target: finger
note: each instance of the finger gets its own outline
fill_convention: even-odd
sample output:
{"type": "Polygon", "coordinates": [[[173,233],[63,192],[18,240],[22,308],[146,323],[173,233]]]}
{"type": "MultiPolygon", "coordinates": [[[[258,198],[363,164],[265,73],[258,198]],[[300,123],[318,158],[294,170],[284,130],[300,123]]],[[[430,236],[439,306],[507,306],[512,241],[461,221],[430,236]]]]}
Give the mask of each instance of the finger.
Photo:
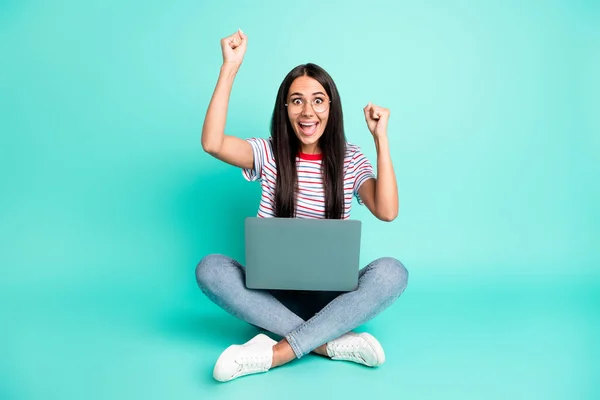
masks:
{"type": "Polygon", "coordinates": [[[241,39],[238,34],[235,34],[230,40],[230,44],[233,49],[237,48],[241,43],[241,39]]]}
{"type": "Polygon", "coordinates": [[[390,111],[389,113],[389,109],[377,106],[374,106],[373,109],[373,114],[375,119],[379,119],[383,117],[389,117],[390,111]]]}
{"type": "Polygon", "coordinates": [[[245,33],[240,29],[238,29],[238,34],[240,38],[240,46],[244,48],[247,46],[247,37],[245,33]]]}
{"type": "Polygon", "coordinates": [[[379,120],[381,116],[381,108],[379,107],[372,107],[371,112],[371,118],[375,120],[379,120]]]}
{"type": "Polygon", "coordinates": [[[241,38],[239,34],[239,32],[237,32],[233,34],[224,39],[233,50],[241,44],[241,38]]]}
{"type": "Polygon", "coordinates": [[[221,40],[221,45],[224,47],[230,47],[230,37],[226,37],[222,39],[221,40]]]}
{"type": "Polygon", "coordinates": [[[365,118],[368,120],[370,119],[371,115],[370,115],[372,107],[371,103],[369,102],[368,104],[363,110],[365,114],[365,118]]]}
{"type": "Polygon", "coordinates": [[[381,118],[382,117],[389,118],[390,113],[389,109],[384,108],[380,108],[378,111],[378,112],[381,118]]]}

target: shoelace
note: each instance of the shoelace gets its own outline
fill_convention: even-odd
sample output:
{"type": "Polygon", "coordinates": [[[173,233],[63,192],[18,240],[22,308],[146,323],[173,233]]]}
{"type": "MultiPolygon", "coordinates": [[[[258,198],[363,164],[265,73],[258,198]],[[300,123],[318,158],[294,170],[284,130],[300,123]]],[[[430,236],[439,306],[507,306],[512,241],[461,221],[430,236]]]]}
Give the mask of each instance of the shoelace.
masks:
{"type": "Polygon", "coordinates": [[[346,340],[341,343],[337,344],[334,346],[337,351],[338,347],[339,349],[343,349],[350,348],[355,349],[361,347],[364,341],[362,338],[358,337],[347,340],[346,340]]]}
{"type": "Polygon", "coordinates": [[[346,341],[336,345],[333,349],[336,356],[341,356],[349,358],[355,360],[366,362],[362,356],[361,352],[357,349],[361,348],[364,340],[360,337],[356,337],[346,341]]]}
{"type": "Polygon", "coordinates": [[[235,360],[241,367],[240,372],[245,372],[249,370],[258,369],[262,369],[266,368],[264,366],[269,356],[247,356],[245,357],[241,357],[239,361],[235,360]]]}

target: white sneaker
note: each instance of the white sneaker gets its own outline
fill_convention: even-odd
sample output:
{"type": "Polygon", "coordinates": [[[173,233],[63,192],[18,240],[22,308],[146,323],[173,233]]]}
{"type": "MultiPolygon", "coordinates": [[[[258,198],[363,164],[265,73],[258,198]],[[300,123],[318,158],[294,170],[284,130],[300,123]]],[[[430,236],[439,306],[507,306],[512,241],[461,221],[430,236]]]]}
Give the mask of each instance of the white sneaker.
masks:
{"type": "Polygon", "coordinates": [[[213,372],[213,377],[217,380],[223,382],[229,381],[242,376],[250,374],[265,372],[269,370],[272,364],[273,354],[273,347],[277,342],[263,334],[259,334],[243,345],[231,345],[221,354],[216,363],[213,372]]]}
{"type": "Polygon", "coordinates": [[[382,347],[378,341],[371,335],[367,333],[362,333],[358,334],[353,332],[349,332],[336,339],[327,343],[326,347],[329,357],[334,360],[345,360],[363,364],[372,367],[380,365],[385,362],[385,355],[382,347]]]}

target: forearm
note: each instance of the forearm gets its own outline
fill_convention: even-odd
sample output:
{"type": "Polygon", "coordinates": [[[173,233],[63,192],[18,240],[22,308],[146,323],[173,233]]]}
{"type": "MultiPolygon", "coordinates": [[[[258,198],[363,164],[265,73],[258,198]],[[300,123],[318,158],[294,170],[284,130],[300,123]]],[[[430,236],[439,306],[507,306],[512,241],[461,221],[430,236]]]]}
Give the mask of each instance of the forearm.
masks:
{"type": "Polygon", "coordinates": [[[387,136],[375,137],[375,143],[377,154],[377,175],[375,195],[375,207],[382,218],[390,221],[396,218],[398,214],[399,205],[398,196],[398,190],[396,178],[392,163],[388,140],[387,136]]]}
{"type": "Polygon", "coordinates": [[[203,126],[201,141],[203,149],[208,152],[213,153],[217,153],[224,139],[226,120],[230,96],[234,80],[238,70],[239,66],[224,64],[223,63],[216,86],[207,111],[203,126]]]}

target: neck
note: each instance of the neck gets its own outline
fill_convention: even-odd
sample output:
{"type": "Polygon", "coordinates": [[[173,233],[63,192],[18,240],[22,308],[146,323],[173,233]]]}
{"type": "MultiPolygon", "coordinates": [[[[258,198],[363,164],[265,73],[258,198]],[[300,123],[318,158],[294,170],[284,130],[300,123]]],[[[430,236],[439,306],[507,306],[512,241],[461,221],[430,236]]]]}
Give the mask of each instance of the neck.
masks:
{"type": "Polygon", "coordinates": [[[302,144],[301,149],[300,151],[305,154],[320,154],[321,152],[320,147],[319,149],[318,143],[308,145],[302,144]]]}

